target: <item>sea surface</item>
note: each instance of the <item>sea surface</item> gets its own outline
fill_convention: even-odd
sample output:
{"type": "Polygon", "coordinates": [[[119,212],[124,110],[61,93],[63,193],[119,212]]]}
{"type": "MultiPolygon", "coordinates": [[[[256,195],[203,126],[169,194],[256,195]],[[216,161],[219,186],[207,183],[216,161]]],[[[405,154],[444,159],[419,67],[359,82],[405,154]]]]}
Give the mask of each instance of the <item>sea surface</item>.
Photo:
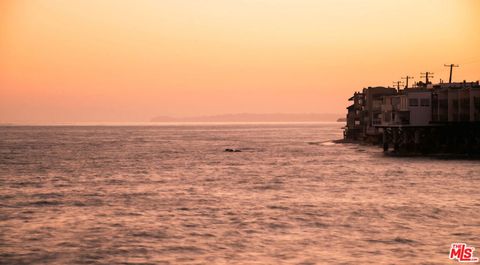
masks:
{"type": "Polygon", "coordinates": [[[381,148],[351,144],[336,144],[331,141],[342,137],[341,123],[292,123],[288,124],[191,124],[148,126],[0,126],[0,264],[418,264],[457,264],[448,258],[451,243],[464,242],[480,250],[480,161],[414,157],[408,158],[383,156],[381,148]],[[243,152],[223,152],[227,148],[238,149],[243,152]]]}

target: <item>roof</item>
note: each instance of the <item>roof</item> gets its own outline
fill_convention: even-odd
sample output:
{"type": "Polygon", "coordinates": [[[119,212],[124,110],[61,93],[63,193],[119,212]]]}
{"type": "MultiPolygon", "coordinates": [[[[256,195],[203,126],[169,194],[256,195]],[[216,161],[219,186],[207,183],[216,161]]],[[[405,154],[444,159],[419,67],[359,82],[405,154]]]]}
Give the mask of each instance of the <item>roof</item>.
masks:
{"type": "Polygon", "coordinates": [[[426,92],[431,93],[432,91],[432,89],[420,88],[410,88],[403,90],[406,94],[411,93],[424,93],[426,92]]]}
{"type": "Polygon", "coordinates": [[[359,96],[363,96],[364,94],[359,92],[355,92],[352,97],[351,97],[347,100],[351,101],[354,100],[355,97],[359,96]]]}
{"type": "Polygon", "coordinates": [[[479,81],[473,82],[468,82],[464,81],[464,82],[443,83],[441,83],[433,85],[434,89],[438,89],[455,88],[480,88],[480,84],[479,81]]]}

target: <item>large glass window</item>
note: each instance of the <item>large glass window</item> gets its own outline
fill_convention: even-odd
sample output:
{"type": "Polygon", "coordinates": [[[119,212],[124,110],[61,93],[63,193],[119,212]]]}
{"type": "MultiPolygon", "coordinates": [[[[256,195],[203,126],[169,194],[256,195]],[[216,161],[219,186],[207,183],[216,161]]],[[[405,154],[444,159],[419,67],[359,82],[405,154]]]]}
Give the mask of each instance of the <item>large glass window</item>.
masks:
{"type": "Polygon", "coordinates": [[[430,106],[430,99],[426,98],[422,98],[420,101],[420,105],[422,106],[426,106],[426,107],[430,106]]]}
{"type": "Polygon", "coordinates": [[[409,106],[418,106],[418,99],[416,98],[410,98],[409,101],[409,106]]]}
{"type": "Polygon", "coordinates": [[[399,97],[395,97],[393,98],[392,99],[392,105],[396,105],[400,104],[400,98],[399,97]]]}

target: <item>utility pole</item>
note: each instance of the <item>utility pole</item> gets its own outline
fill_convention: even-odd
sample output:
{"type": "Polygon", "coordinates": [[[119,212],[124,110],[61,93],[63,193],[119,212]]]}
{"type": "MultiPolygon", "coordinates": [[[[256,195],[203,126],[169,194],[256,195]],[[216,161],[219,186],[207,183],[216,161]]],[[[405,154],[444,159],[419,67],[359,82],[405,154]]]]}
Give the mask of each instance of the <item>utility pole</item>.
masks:
{"type": "Polygon", "coordinates": [[[406,80],[406,84],[405,88],[409,88],[408,87],[409,82],[408,84],[409,79],[414,79],[414,77],[406,75],[408,76],[404,77],[401,77],[401,79],[405,79],[406,80]]]}
{"type": "Polygon", "coordinates": [[[429,83],[429,78],[433,78],[433,74],[435,73],[429,72],[428,71],[424,73],[421,73],[421,78],[425,78],[426,82],[425,83],[426,87],[429,83]]]}
{"type": "Polygon", "coordinates": [[[446,67],[450,67],[450,70],[449,83],[452,83],[452,73],[453,67],[459,67],[459,65],[452,64],[448,65],[447,64],[443,65],[446,67]]]}
{"type": "Polygon", "coordinates": [[[395,84],[397,88],[397,91],[400,91],[400,85],[404,82],[402,81],[396,81],[392,83],[395,84]]]}

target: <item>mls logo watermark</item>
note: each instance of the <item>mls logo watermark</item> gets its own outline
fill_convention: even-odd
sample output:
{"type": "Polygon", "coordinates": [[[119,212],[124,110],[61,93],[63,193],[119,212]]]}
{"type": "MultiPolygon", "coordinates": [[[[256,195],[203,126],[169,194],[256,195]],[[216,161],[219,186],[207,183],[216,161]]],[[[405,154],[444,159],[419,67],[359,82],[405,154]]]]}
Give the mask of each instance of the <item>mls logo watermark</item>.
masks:
{"type": "Polygon", "coordinates": [[[474,257],[474,252],[475,248],[467,245],[466,243],[452,243],[451,246],[449,257],[449,259],[456,260],[460,262],[478,262],[480,258],[474,257]]]}

